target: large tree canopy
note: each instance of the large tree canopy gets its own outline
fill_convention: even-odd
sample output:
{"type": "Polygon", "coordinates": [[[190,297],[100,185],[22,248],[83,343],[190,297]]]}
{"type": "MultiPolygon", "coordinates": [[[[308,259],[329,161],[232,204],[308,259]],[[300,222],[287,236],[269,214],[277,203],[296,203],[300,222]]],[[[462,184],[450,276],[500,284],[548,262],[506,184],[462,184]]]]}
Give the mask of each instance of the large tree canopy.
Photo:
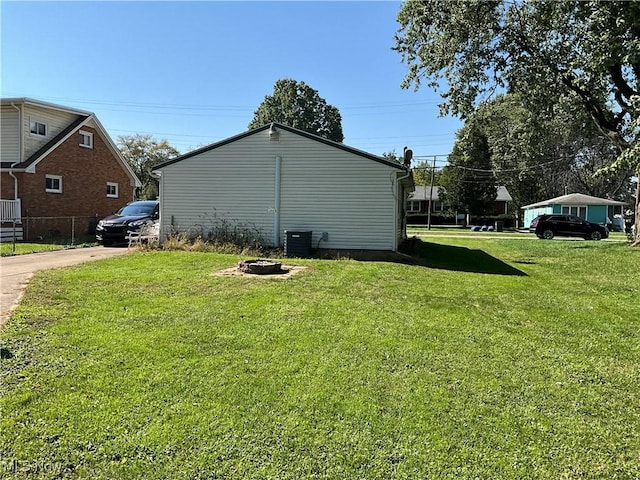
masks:
{"type": "Polygon", "coordinates": [[[596,171],[609,165],[615,160],[617,152],[590,120],[585,112],[577,106],[562,100],[551,108],[535,111],[527,108],[521,96],[516,94],[505,94],[480,104],[474,113],[469,116],[466,123],[476,123],[487,137],[491,154],[491,164],[499,183],[506,186],[513,197],[516,207],[536,202],[542,198],[550,198],[577,191],[590,195],[626,201],[630,199],[629,194],[631,171],[621,170],[604,175],[594,175],[596,171]]]}
{"type": "Polygon", "coordinates": [[[151,174],[152,167],[173,157],[179,155],[179,151],[170,145],[166,139],[158,141],[153,139],[151,135],[143,134],[134,134],[136,135],[119,136],[117,139],[117,145],[124,158],[132,168],[142,183],[141,191],[138,196],[144,199],[155,199],[158,195],[157,181],[151,174]]]}
{"type": "Polygon", "coordinates": [[[408,0],[397,15],[400,26],[395,38],[395,48],[410,68],[402,86],[419,88],[424,79],[429,86],[440,89],[444,100],[440,111],[466,118],[472,113],[480,101],[485,100],[498,90],[520,93],[532,105],[551,108],[562,99],[580,106],[618,151],[618,158],[611,168],[640,170],[640,149],[638,142],[640,127],[640,2],[499,0],[495,1],[408,0]]]}
{"type": "Polygon", "coordinates": [[[497,191],[497,182],[492,170],[488,139],[479,125],[475,122],[468,122],[457,134],[458,139],[448,160],[449,165],[443,168],[439,176],[439,184],[442,188],[440,199],[450,205],[459,212],[466,212],[474,216],[489,215],[493,213],[497,191]]]}
{"type": "Polygon", "coordinates": [[[318,92],[303,82],[298,82],[292,79],[280,79],[275,83],[272,95],[267,95],[254,113],[254,117],[248,125],[249,130],[272,122],[276,122],[302,130],[340,143],[344,139],[341,122],[341,116],[337,108],[328,104],[325,99],[321,98],[318,92]]]}

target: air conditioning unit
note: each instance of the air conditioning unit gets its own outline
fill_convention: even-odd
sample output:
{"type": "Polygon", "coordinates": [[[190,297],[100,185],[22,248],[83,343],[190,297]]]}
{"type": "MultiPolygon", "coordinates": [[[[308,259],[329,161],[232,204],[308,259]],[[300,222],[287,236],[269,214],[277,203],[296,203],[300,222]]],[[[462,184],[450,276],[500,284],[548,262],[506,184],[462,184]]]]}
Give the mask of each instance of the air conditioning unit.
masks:
{"type": "Polygon", "coordinates": [[[312,231],[289,231],[285,231],[284,255],[287,257],[299,257],[301,258],[310,256],[312,241],[312,231]]]}

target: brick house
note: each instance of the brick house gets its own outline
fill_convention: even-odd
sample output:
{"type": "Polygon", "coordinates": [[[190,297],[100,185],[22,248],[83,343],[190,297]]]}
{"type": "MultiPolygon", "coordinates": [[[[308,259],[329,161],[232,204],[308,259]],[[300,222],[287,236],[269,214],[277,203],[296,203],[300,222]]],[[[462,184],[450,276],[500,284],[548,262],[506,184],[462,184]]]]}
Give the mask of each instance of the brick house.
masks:
{"type": "MultiPolygon", "coordinates": [[[[416,186],[415,189],[409,196],[406,203],[406,208],[409,222],[420,223],[425,220],[429,212],[429,205],[431,205],[431,214],[442,214],[452,208],[440,200],[440,186],[416,186]]],[[[509,213],[509,205],[514,201],[505,186],[499,186],[497,190],[493,215],[505,215],[509,213]]]]}
{"type": "Polygon", "coordinates": [[[78,236],[92,233],[97,220],[115,211],[134,198],[136,188],[140,186],[140,181],[128,165],[96,116],[92,113],[27,98],[5,98],[0,101],[1,112],[0,123],[0,216],[3,239],[12,238],[14,231],[17,238],[29,240],[57,236],[78,236]]]}

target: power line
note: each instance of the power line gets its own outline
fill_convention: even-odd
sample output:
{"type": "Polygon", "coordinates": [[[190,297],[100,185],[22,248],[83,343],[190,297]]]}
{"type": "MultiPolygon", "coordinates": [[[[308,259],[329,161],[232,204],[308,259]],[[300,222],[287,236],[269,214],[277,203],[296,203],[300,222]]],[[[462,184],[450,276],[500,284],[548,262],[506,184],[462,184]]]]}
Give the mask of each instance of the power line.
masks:
{"type": "MultiPolygon", "coordinates": [[[[229,104],[193,104],[128,101],[116,101],[92,98],[84,99],[50,96],[44,96],[42,100],[82,106],[90,110],[96,107],[99,111],[125,113],[132,113],[140,115],[181,116],[203,118],[215,118],[219,119],[232,118],[250,118],[254,113],[256,106],[229,104]]],[[[409,144],[415,149],[423,147],[431,148],[450,144],[446,139],[452,139],[453,135],[445,133],[426,133],[421,135],[382,137],[349,137],[345,140],[350,144],[365,144],[367,150],[377,150],[377,147],[388,150],[394,148],[393,144],[401,140],[403,145],[409,144]]],[[[350,111],[349,116],[368,115],[385,115],[406,112],[409,107],[422,107],[439,102],[433,100],[421,101],[386,101],[348,104],[341,106],[340,111],[350,111]]],[[[109,131],[125,133],[141,133],[156,136],[166,137],[174,143],[179,143],[185,146],[192,146],[183,139],[201,139],[206,142],[215,141],[215,136],[186,134],[174,132],[145,132],[117,129],[108,129],[109,131]]],[[[423,157],[414,157],[418,159],[423,157]]]]}
{"type": "MultiPolygon", "coordinates": [[[[222,110],[255,110],[258,106],[244,105],[223,105],[201,104],[158,103],[148,102],[110,101],[91,99],[82,99],[63,97],[47,96],[42,98],[51,101],[73,102],[78,104],[99,105],[118,107],[149,108],[165,110],[169,109],[180,110],[189,110],[202,111],[211,110],[215,111],[222,110]]],[[[338,108],[342,111],[343,110],[373,109],[395,107],[402,108],[424,105],[438,104],[437,100],[425,100],[423,101],[399,101],[353,104],[347,104],[338,108]]]]}
{"type": "MultiPolygon", "coordinates": [[[[486,173],[490,174],[501,173],[512,173],[535,169],[562,162],[566,162],[568,158],[560,158],[533,165],[528,165],[520,168],[504,169],[497,168],[489,169],[482,169],[453,164],[447,164],[446,167],[457,168],[463,170],[472,171],[478,173],[486,173]]],[[[432,167],[426,165],[421,167],[414,167],[413,170],[424,171],[430,171],[432,167]]],[[[432,156],[422,157],[412,157],[415,158],[434,158],[433,154],[432,156]]]]}

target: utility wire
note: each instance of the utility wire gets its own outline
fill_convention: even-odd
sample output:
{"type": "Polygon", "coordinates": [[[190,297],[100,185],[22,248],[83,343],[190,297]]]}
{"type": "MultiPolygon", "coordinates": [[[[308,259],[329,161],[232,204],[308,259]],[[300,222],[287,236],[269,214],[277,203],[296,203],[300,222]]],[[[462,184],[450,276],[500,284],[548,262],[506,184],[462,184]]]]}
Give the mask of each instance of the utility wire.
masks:
{"type": "MultiPolygon", "coordinates": [[[[533,165],[529,165],[525,167],[520,168],[506,169],[482,169],[470,167],[466,167],[461,165],[451,164],[445,165],[445,167],[455,168],[463,170],[476,172],[481,173],[488,173],[492,174],[499,173],[509,173],[520,172],[537,168],[543,167],[557,163],[567,161],[566,157],[565,159],[557,159],[533,165]]],[[[422,167],[414,167],[413,170],[424,171],[430,171],[432,168],[426,165],[422,167]]]]}
{"type": "MultiPolygon", "coordinates": [[[[197,111],[208,110],[255,110],[258,106],[242,105],[181,104],[141,102],[111,101],[107,101],[92,99],[75,99],[63,97],[41,97],[48,101],[56,101],[73,102],[78,104],[101,105],[117,107],[151,108],[156,109],[197,110],[197,111]]],[[[406,107],[410,107],[423,105],[438,104],[437,100],[428,100],[424,101],[382,102],[357,104],[347,104],[339,107],[340,111],[354,109],[372,109],[394,107],[398,107],[405,111],[406,107]]]]}

